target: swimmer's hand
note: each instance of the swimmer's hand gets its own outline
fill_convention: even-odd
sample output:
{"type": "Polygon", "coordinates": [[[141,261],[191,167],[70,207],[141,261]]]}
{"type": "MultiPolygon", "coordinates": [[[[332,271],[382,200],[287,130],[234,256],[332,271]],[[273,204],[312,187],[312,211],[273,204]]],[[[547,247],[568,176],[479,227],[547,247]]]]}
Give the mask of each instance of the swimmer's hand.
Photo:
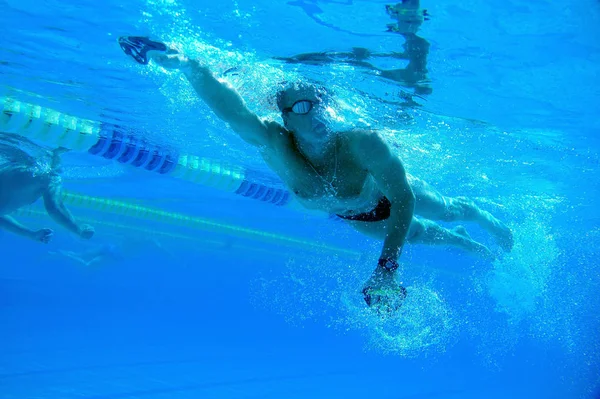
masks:
{"type": "Polygon", "coordinates": [[[91,226],[86,224],[79,226],[79,236],[84,239],[88,239],[92,238],[95,232],[95,229],[91,226]]]}
{"type": "Polygon", "coordinates": [[[398,310],[402,304],[407,295],[406,289],[395,281],[395,276],[396,272],[388,270],[379,265],[366,283],[362,291],[366,304],[380,315],[388,315],[398,310]]]}
{"type": "Polygon", "coordinates": [[[33,240],[41,242],[46,244],[50,242],[53,236],[53,230],[51,229],[45,228],[34,232],[32,238],[33,240]]]}

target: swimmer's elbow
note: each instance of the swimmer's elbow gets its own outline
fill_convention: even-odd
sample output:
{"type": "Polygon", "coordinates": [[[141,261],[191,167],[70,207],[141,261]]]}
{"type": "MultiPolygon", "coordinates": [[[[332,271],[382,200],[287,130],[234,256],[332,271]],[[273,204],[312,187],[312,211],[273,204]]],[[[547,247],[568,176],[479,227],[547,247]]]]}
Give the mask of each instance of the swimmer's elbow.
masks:
{"type": "Polygon", "coordinates": [[[43,196],[44,206],[46,210],[49,214],[55,214],[60,213],[61,207],[61,202],[58,193],[53,190],[47,190],[43,196]]]}
{"type": "Polygon", "coordinates": [[[53,217],[60,214],[60,209],[55,202],[48,201],[44,201],[44,205],[47,212],[49,216],[53,217]]]}
{"type": "Polygon", "coordinates": [[[251,111],[237,91],[226,83],[220,83],[217,88],[202,97],[219,119],[228,124],[230,128],[244,140],[250,144],[257,146],[264,145],[266,141],[268,129],[264,122],[259,118],[257,114],[251,111]]]}
{"type": "Polygon", "coordinates": [[[412,217],[414,210],[416,198],[411,188],[407,186],[408,187],[403,188],[399,188],[392,197],[392,202],[398,205],[398,211],[403,214],[408,214],[412,217]]]}

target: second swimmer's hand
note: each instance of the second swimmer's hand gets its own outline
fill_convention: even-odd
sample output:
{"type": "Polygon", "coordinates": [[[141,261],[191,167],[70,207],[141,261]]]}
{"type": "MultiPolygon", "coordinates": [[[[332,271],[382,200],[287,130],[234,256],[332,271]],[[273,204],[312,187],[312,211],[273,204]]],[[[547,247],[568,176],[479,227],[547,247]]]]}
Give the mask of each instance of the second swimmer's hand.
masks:
{"type": "Polygon", "coordinates": [[[92,226],[85,224],[79,227],[79,236],[84,239],[88,239],[92,238],[95,232],[95,230],[92,226]]]}
{"type": "Polygon", "coordinates": [[[381,315],[388,315],[398,310],[401,306],[407,294],[405,288],[396,282],[395,277],[396,272],[388,270],[378,266],[364,286],[362,292],[367,305],[381,315]]]}
{"type": "Polygon", "coordinates": [[[32,238],[36,241],[38,241],[46,244],[50,242],[53,236],[53,230],[51,229],[45,228],[34,232],[32,238]]]}

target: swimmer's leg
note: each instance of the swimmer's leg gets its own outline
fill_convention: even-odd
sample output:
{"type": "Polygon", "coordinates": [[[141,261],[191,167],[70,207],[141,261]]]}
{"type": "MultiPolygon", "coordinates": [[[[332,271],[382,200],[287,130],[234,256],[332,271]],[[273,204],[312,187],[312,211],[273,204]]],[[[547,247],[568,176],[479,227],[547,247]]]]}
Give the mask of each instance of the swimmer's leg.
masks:
{"type": "Polygon", "coordinates": [[[87,267],[91,266],[92,264],[100,262],[103,258],[99,256],[93,258],[89,261],[85,260],[85,253],[84,255],[71,251],[61,250],[56,251],[52,251],[48,253],[51,255],[58,255],[63,256],[87,267]]]}
{"type": "Polygon", "coordinates": [[[28,228],[21,224],[9,215],[0,216],[0,228],[1,228],[15,234],[40,242],[47,243],[51,240],[53,233],[52,229],[42,229],[36,231],[28,228]]]}
{"type": "MultiPolygon", "coordinates": [[[[485,246],[473,240],[461,225],[453,229],[447,229],[430,220],[413,217],[407,234],[406,241],[412,244],[443,245],[456,247],[477,255],[488,260],[493,260],[497,257],[485,246]]],[[[364,222],[348,221],[346,222],[360,232],[375,239],[384,239],[387,233],[387,222],[364,222]]]]}
{"type": "Polygon", "coordinates": [[[473,240],[461,225],[453,229],[447,229],[430,220],[425,219],[413,218],[407,238],[407,241],[412,244],[445,245],[457,247],[480,256],[487,260],[493,260],[496,258],[487,247],[473,240]]]}
{"type": "Polygon", "coordinates": [[[97,263],[101,263],[104,259],[104,257],[102,256],[96,256],[89,261],[85,263],[85,266],[89,267],[97,263]]]}
{"type": "Polygon", "coordinates": [[[419,215],[432,220],[440,220],[448,222],[463,221],[475,222],[495,237],[499,245],[506,251],[511,251],[513,244],[513,236],[510,229],[490,213],[479,208],[473,201],[463,197],[445,197],[427,183],[411,175],[408,180],[415,195],[415,214],[419,215]]]}
{"type": "Polygon", "coordinates": [[[80,263],[86,266],[87,266],[87,262],[80,256],[76,253],[72,251],[59,251],[59,253],[72,260],[78,263],[80,263]]]}
{"type": "Polygon", "coordinates": [[[446,197],[447,209],[444,220],[451,221],[463,220],[466,221],[473,221],[477,223],[484,229],[494,236],[499,245],[507,252],[512,249],[514,242],[513,233],[506,225],[496,218],[489,212],[481,209],[470,199],[463,197],[456,197],[452,198],[446,197]]]}

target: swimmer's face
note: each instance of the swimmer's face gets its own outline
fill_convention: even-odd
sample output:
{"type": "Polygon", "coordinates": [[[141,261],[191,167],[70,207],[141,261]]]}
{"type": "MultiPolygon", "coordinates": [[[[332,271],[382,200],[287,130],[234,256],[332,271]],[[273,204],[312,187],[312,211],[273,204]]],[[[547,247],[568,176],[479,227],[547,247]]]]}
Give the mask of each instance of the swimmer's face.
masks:
{"type": "Polygon", "coordinates": [[[321,95],[313,85],[299,89],[288,89],[283,93],[280,108],[285,127],[296,134],[301,136],[305,139],[315,142],[326,141],[329,136],[329,130],[323,118],[325,105],[321,95]]]}

